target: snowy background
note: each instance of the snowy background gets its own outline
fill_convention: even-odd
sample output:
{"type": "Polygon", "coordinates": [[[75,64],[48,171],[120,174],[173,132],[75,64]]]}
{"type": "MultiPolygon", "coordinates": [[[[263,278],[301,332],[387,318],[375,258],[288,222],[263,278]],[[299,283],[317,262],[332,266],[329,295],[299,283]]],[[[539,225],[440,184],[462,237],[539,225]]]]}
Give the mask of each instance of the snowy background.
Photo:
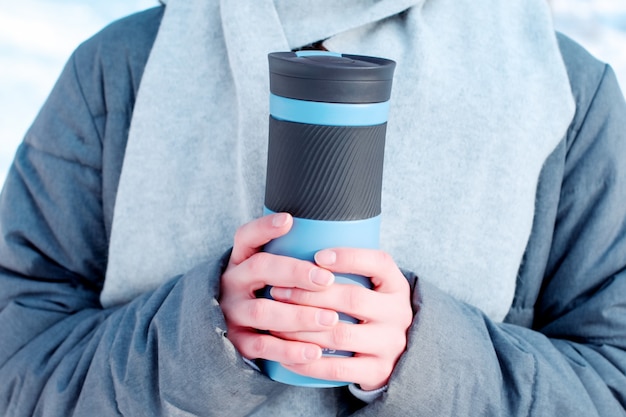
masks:
{"type": "MultiPolygon", "coordinates": [[[[33,120],[59,74],[66,60],[77,45],[114,19],[156,5],[158,0],[25,0],[13,1],[5,0],[0,3],[0,185],[2,184],[14,153],[28,127],[33,120]]],[[[554,12],[556,27],[582,44],[597,57],[611,64],[617,72],[622,86],[626,86],[626,0],[549,0],[554,12]]]]}

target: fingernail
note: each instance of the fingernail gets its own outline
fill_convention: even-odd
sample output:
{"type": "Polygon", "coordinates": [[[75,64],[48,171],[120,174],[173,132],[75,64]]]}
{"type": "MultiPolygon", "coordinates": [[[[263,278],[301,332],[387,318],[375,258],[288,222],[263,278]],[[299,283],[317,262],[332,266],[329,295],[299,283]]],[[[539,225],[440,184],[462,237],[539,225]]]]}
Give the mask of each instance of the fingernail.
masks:
{"type": "Polygon", "coordinates": [[[326,326],[331,326],[335,325],[338,321],[338,315],[337,313],[332,311],[322,310],[317,313],[317,320],[319,324],[326,326]]]}
{"type": "Polygon", "coordinates": [[[324,250],[317,252],[315,255],[315,262],[321,265],[331,265],[335,263],[336,259],[336,254],[334,251],[330,250],[324,250]]]}
{"type": "Polygon", "coordinates": [[[270,294],[273,299],[278,300],[289,300],[291,297],[292,291],[290,288],[272,287],[270,291],[270,294]]]}
{"type": "Polygon", "coordinates": [[[310,271],[310,278],[311,282],[315,283],[315,284],[323,286],[327,286],[333,283],[334,279],[334,275],[330,271],[320,268],[315,268],[310,271]]]}
{"type": "Polygon", "coordinates": [[[321,358],[322,354],[322,352],[320,348],[315,347],[311,346],[307,346],[304,350],[304,358],[307,360],[315,360],[321,358]]]}
{"type": "Polygon", "coordinates": [[[289,219],[289,215],[285,213],[278,213],[273,216],[272,223],[273,226],[278,228],[283,226],[286,225],[289,219]]]}

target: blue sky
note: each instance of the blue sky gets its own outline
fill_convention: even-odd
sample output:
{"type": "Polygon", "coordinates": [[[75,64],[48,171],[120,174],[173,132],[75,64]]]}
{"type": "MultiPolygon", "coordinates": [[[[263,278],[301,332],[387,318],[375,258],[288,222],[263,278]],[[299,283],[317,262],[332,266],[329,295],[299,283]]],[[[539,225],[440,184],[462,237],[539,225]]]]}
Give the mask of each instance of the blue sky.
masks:
{"type": "MultiPolygon", "coordinates": [[[[20,0],[0,2],[0,184],[2,184],[15,150],[53,85],[68,57],[78,44],[113,20],[133,12],[157,5],[158,0],[20,0]]],[[[599,58],[612,64],[616,70],[623,86],[626,86],[626,0],[549,0],[554,10],[557,29],[561,30],[580,42],[599,58]]]]}

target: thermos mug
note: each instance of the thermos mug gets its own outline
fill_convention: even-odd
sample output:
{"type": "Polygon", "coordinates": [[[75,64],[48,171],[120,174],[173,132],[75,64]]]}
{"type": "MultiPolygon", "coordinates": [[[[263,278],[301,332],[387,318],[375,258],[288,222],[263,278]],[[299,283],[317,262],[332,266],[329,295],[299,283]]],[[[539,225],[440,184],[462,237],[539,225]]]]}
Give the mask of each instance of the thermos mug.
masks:
{"type": "MultiPolygon", "coordinates": [[[[383,160],[388,110],[395,62],[384,58],[342,54],[323,51],[269,53],[270,91],[270,107],[268,153],[264,213],[289,212],[294,218],[293,226],[289,233],[268,243],[264,248],[266,252],[313,261],[314,254],[321,249],[334,247],[379,248],[383,160]]],[[[274,361],[263,361],[263,370],[271,379],[293,385],[316,387],[329,387],[345,385],[350,382],[327,381],[302,376],[289,371],[274,361]]],[[[335,282],[371,287],[369,278],[348,274],[335,274],[335,282]]],[[[351,356],[351,352],[324,350],[323,356],[351,356]]],[[[339,312],[340,320],[356,324],[355,319],[339,312]]],[[[268,287],[262,295],[271,299],[268,287]]]]}

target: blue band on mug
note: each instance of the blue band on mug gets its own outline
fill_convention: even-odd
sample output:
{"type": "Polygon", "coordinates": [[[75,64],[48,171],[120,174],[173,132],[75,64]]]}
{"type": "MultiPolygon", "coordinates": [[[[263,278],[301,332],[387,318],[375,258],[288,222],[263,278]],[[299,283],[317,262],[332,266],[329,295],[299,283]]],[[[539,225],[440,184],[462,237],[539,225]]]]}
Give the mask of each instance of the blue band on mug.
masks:
{"type": "MultiPolygon", "coordinates": [[[[314,220],[294,217],[292,227],[289,233],[269,242],[265,246],[266,251],[276,254],[294,257],[305,260],[313,260],[314,255],[317,251],[331,247],[347,247],[371,249],[379,249],[381,214],[371,218],[359,220],[343,221],[314,220]]],[[[263,207],[263,214],[267,215],[276,213],[267,207],[263,207]]]]}
{"type": "Polygon", "coordinates": [[[377,103],[354,104],[338,103],[316,102],[292,99],[270,94],[270,112],[273,117],[279,120],[316,125],[337,126],[371,126],[386,123],[389,110],[389,101],[377,103]]]}

